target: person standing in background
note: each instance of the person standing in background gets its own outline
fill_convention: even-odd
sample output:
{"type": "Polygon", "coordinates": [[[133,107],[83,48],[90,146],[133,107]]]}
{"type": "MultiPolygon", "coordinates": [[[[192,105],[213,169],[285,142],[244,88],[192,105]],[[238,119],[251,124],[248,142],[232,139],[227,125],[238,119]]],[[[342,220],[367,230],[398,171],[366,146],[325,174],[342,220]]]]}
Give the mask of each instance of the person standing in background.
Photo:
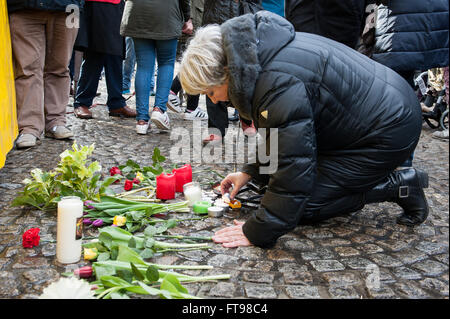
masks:
{"type": "Polygon", "coordinates": [[[124,0],[86,0],[85,9],[80,18],[80,31],[75,44],[75,49],[84,52],[82,66],[74,103],[74,114],[79,118],[85,119],[92,118],[92,112],[89,110],[96,95],[100,77],[103,69],[105,70],[105,77],[108,94],[107,101],[110,116],[132,117],[136,117],[136,111],[126,105],[126,101],[122,95],[122,84],[123,78],[122,74],[123,60],[125,56],[125,40],[120,34],[119,29],[124,6],[124,0]]]}
{"type": "MultiPolygon", "coordinates": [[[[221,24],[230,19],[244,13],[240,8],[241,3],[249,5],[261,6],[261,0],[205,0],[203,17],[202,22],[203,26],[210,24],[221,24]]],[[[206,102],[208,117],[209,138],[208,137],[202,141],[203,145],[222,143],[221,142],[226,133],[225,131],[228,127],[228,111],[227,109],[228,103],[221,102],[215,103],[206,95],[206,102]]],[[[244,134],[249,135],[255,134],[256,131],[251,120],[241,120],[242,127],[244,134]]]]}
{"type": "Polygon", "coordinates": [[[340,0],[285,0],[285,9],[286,19],[293,24],[296,32],[304,32],[317,34],[337,41],[355,49],[359,40],[364,20],[364,13],[366,0],[348,0],[344,1],[340,0]]]}
{"type": "Polygon", "coordinates": [[[134,73],[135,65],[136,61],[134,49],[134,44],[132,38],[128,37],[125,38],[126,46],[126,52],[125,59],[123,62],[123,77],[122,90],[122,94],[129,94],[132,92],[130,91],[131,85],[131,80],[134,73]]]}
{"type": "Polygon", "coordinates": [[[135,0],[127,0],[121,23],[120,31],[123,36],[132,37],[134,42],[137,66],[135,80],[136,102],[137,115],[136,132],[145,135],[150,125],[150,119],[160,130],[170,130],[170,120],[166,111],[169,93],[173,78],[178,39],[181,35],[182,30],[186,33],[192,33],[193,26],[190,17],[190,5],[188,0],[159,0],[155,1],[135,0]],[[155,101],[151,116],[149,116],[149,101],[151,86],[151,79],[154,75],[155,60],[157,60],[158,66],[155,101]]]}
{"type": "MultiPolygon", "coordinates": [[[[400,75],[414,88],[414,71],[425,71],[433,68],[449,66],[449,14],[449,2],[445,0],[438,0],[427,2],[416,0],[405,1],[393,0],[389,1],[383,0],[372,0],[367,2],[366,11],[367,16],[358,51],[370,57],[374,60],[394,70],[400,75]]],[[[414,153],[402,166],[411,168],[414,153]]]]}
{"type": "MultiPolygon", "coordinates": [[[[192,95],[186,94],[186,107],[184,111],[184,120],[207,120],[209,115],[199,107],[199,101],[200,95],[192,95]]],[[[177,75],[175,76],[172,83],[168,99],[167,107],[171,110],[178,113],[183,112],[181,100],[179,96],[182,88],[177,75]]],[[[201,26],[204,6],[204,0],[191,0],[191,18],[194,32],[201,26]]],[[[184,31],[178,42],[177,59],[182,55],[188,42],[194,33],[186,34],[184,31]]]]}
{"type": "Polygon", "coordinates": [[[39,143],[42,134],[45,130],[45,136],[56,139],[65,139],[74,135],[66,126],[66,108],[69,98],[70,76],[68,68],[72,53],[73,46],[78,32],[77,26],[66,24],[67,15],[66,8],[71,4],[81,9],[84,1],[80,0],[45,0],[37,1],[7,0],[10,26],[13,62],[14,67],[19,135],[16,141],[16,148],[25,148],[32,147],[39,143]]]}
{"type": "Polygon", "coordinates": [[[362,34],[361,44],[357,50],[376,61],[391,68],[407,80],[410,85],[414,87],[413,79],[415,71],[426,71],[433,68],[449,66],[449,2],[445,0],[437,0],[426,2],[419,0],[402,1],[396,0],[372,0],[367,3],[366,10],[367,16],[364,30],[362,34]]]}

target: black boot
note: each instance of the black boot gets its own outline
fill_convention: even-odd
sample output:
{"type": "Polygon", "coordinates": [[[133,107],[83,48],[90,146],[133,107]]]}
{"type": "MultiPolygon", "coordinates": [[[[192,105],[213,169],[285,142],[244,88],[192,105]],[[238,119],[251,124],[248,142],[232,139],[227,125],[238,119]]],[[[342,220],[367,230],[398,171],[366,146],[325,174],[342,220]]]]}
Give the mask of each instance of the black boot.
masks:
{"type": "Polygon", "coordinates": [[[403,208],[404,212],[397,220],[397,223],[404,225],[411,226],[419,225],[425,221],[429,212],[428,204],[422,188],[428,188],[428,174],[420,170],[413,168],[408,168],[392,172],[386,180],[381,183],[365,194],[365,203],[371,203],[387,201],[396,203],[403,208]]]}

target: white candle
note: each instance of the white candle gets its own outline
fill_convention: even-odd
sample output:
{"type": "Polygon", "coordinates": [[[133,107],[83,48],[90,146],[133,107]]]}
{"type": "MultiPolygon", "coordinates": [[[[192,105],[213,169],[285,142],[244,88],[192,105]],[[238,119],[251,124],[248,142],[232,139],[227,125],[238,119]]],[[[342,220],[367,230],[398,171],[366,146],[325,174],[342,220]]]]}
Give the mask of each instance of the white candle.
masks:
{"type": "Polygon", "coordinates": [[[79,197],[73,196],[63,197],[58,204],[57,227],[57,238],[56,257],[58,262],[66,264],[78,262],[81,258],[82,230],[83,203],[79,197]]]}
{"type": "Polygon", "coordinates": [[[192,183],[188,183],[183,186],[183,190],[185,198],[188,202],[188,206],[193,206],[193,204],[197,201],[201,201],[202,199],[202,191],[200,186],[199,183],[195,182],[190,182],[192,183]]]}

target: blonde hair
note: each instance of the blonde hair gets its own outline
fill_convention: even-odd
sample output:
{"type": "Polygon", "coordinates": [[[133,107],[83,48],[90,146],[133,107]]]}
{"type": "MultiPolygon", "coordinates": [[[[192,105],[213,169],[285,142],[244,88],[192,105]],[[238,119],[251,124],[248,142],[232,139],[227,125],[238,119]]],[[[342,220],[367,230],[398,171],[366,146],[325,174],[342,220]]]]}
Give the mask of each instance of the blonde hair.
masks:
{"type": "Polygon", "coordinates": [[[192,95],[203,94],[210,87],[221,85],[226,82],[228,76],[226,70],[226,59],[222,44],[222,36],[219,24],[213,24],[198,29],[194,36],[190,42],[182,57],[179,74],[179,79],[184,90],[188,94],[192,95]]]}

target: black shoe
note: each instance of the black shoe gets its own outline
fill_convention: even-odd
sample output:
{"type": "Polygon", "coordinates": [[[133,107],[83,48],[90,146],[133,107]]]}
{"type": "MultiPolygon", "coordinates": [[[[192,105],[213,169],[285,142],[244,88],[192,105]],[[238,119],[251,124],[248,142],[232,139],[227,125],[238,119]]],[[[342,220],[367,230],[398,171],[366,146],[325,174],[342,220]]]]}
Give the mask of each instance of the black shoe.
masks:
{"type": "Polygon", "coordinates": [[[392,172],[385,181],[381,183],[365,194],[365,203],[371,203],[387,201],[396,203],[403,208],[404,212],[397,220],[397,223],[404,225],[411,226],[419,225],[425,221],[429,213],[429,207],[423,189],[428,187],[428,174],[420,170],[413,168],[407,168],[392,172]]]}

